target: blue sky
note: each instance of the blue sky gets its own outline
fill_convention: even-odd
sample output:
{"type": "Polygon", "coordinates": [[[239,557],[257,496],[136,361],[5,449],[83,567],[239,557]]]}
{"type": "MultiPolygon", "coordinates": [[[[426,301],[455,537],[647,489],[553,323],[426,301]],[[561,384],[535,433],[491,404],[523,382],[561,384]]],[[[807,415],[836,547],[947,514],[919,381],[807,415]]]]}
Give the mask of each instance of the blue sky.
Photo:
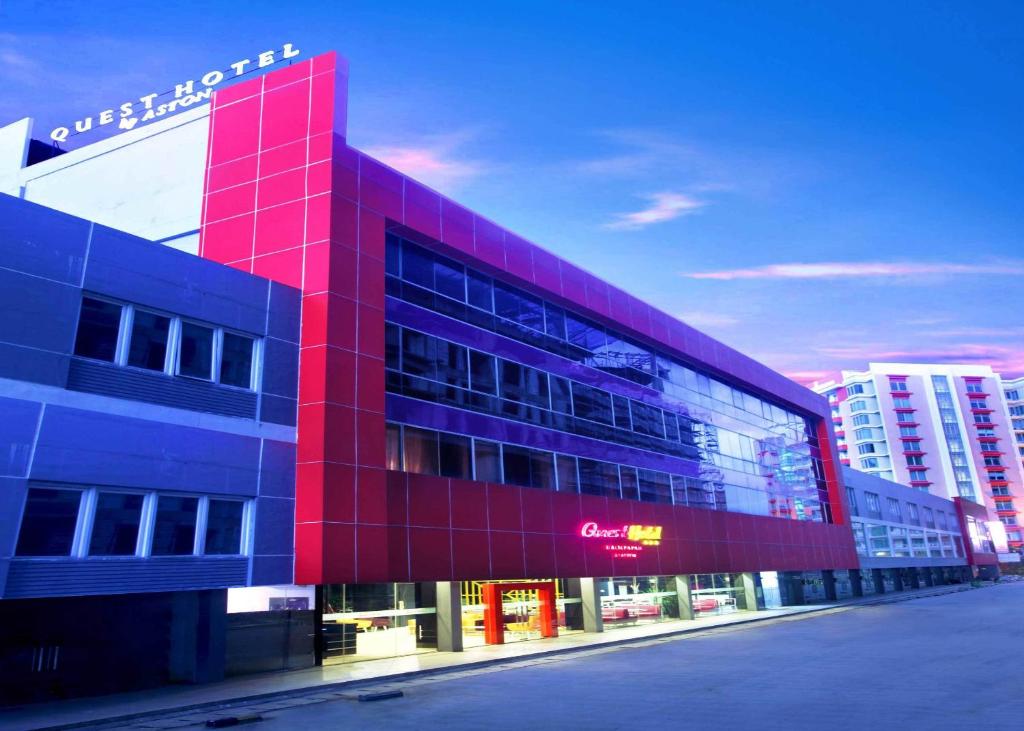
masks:
{"type": "Polygon", "coordinates": [[[561,3],[263,2],[145,2],[0,0],[0,124],[34,115],[41,131],[291,41],[307,56],[334,48],[351,60],[350,141],[508,227],[782,371],[806,382],[878,360],[990,363],[1010,376],[1024,373],[1024,3],[952,3],[561,3]]]}

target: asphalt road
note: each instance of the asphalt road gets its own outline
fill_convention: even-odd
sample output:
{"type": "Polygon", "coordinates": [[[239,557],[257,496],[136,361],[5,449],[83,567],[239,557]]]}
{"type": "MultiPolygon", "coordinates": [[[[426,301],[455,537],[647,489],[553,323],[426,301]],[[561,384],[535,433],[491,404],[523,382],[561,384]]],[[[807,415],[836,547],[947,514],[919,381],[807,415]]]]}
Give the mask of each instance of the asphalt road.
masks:
{"type": "Polygon", "coordinates": [[[283,729],[568,729],[645,731],[649,729],[859,729],[1024,729],[1024,584],[1020,582],[954,594],[713,631],[698,635],[521,664],[512,667],[381,686],[403,690],[403,698],[368,703],[356,701],[354,693],[289,708],[263,710],[265,720],[248,727],[256,731],[283,729]]]}

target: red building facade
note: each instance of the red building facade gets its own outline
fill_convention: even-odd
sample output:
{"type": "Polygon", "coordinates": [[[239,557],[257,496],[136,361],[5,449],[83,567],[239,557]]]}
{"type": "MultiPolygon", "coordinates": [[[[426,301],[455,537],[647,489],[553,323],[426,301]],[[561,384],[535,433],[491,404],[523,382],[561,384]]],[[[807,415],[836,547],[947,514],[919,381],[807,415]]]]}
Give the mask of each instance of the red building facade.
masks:
{"type": "Polygon", "coordinates": [[[299,391],[296,530],[296,582],[309,584],[504,579],[532,576],[621,576],[774,570],[791,571],[852,568],[858,565],[844,511],[826,400],[663,313],[346,145],[347,65],[331,52],[215,93],[213,97],[200,255],[303,290],[299,391]],[[466,480],[388,470],[385,442],[385,238],[390,232],[571,309],[778,404],[808,420],[825,484],[821,520],[800,520],[466,480]],[[581,525],[591,522],[601,526],[660,526],[659,544],[616,556],[603,542],[581,537],[581,525]]]}

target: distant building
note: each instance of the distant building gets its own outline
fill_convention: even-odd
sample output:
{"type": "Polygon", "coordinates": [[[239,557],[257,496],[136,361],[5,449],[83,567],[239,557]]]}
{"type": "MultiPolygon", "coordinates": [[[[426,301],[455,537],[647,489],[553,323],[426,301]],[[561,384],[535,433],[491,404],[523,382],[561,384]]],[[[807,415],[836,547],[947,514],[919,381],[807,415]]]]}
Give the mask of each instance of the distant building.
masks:
{"type": "Polygon", "coordinates": [[[831,382],[817,385],[814,390],[828,396],[841,462],[855,469],[946,498],[959,497],[986,505],[1004,524],[1009,548],[1019,553],[1023,544],[1018,515],[1024,500],[1024,473],[1019,446],[1024,438],[1024,403],[1009,404],[1009,391],[1018,398],[1024,395],[1024,387],[1010,388],[989,366],[931,364],[871,363],[866,371],[843,371],[841,383],[831,382]]]}

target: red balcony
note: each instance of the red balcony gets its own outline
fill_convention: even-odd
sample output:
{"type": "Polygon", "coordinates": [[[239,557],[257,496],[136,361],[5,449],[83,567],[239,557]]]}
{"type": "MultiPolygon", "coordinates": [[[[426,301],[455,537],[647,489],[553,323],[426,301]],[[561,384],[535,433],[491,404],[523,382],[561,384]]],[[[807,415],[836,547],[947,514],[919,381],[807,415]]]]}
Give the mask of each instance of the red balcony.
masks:
{"type": "Polygon", "coordinates": [[[848,450],[848,445],[844,444],[840,444],[836,446],[840,452],[847,452],[848,450]]]}
{"type": "Polygon", "coordinates": [[[927,453],[921,450],[904,450],[903,453],[906,456],[925,456],[927,453]]]}
{"type": "Polygon", "coordinates": [[[894,411],[897,413],[912,413],[918,410],[914,407],[894,407],[894,411]]]}
{"type": "Polygon", "coordinates": [[[843,418],[840,416],[833,416],[832,419],[833,424],[840,425],[843,423],[843,418]]]}
{"type": "Polygon", "coordinates": [[[844,429],[838,429],[834,431],[837,438],[845,438],[846,434],[844,429]]]}
{"type": "Polygon", "coordinates": [[[1009,481],[1005,479],[989,479],[990,486],[995,487],[1009,487],[1009,481]]]}
{"type": "Polygon", "coordinates": [[[929,486],[934,483],[930,481],[924,480],[911,480],[909,484],[913,487],[925,487],[929,486]]]}
{"type": "Polygon", "coordinates": [[[991,472],[998,471],[1002,472],[1006,470],[1006,466],[996,465],[985,465],[984,468],[987,472],[991,472]]]}

